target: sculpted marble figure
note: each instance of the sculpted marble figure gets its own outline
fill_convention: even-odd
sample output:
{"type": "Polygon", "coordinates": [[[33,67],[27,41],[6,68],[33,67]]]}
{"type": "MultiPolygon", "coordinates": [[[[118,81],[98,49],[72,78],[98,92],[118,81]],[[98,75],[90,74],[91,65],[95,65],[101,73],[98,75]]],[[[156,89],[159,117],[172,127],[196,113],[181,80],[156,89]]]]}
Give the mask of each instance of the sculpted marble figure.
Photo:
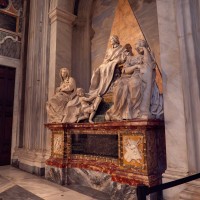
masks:
{"type": "Polygon", "coordinates": [[[163,101],[162,97],[159,93],[159,91],[155,81],[155,70],[156,64],[148,48],[147,43],[143,40],[139,40],[135,45],[138,55],[136,56],[128,56],[126,62],[122,71],[122,75],[120,79],[115,83],[113,94],[113,106],[106,112],[105,119],[108,120],[120,120],[140,118],[144,119],[153,118],[160,118],[163,113],[163,101]]]}
{"type": "Polygon", "coordinates": [[[49,122],[62,122],[64,118],[65,114],[66,107],[69,101],[71,101],[76,95],[76,84],[75,80],[71,77],[69,75],[69,70],[66,68],[61,68],[59,73],[61,80],[60,86],[57,89],[56,87],[56,91],[52,98],[46,103],[47,113],[49,118],[49,122]]]}
{"type": "Polygon", "coordinates": [[[93,96],[92,98],[88,98],[86,97],[83,89],[82,88],[78,88],[77,90],[77,94],[79,97],[79,98],[81,105],[79,117],[78,116],[77,122],[82,121],[80,120],[88,119],[89,117],[89,122],[92,123],[93,123],[92,119],[94,115],[93,113],[95,113],[95,107],[93,103],[93,96]]]}
{"type": "Polygon", "coordinates": [[[129,139],[125,142],[124,146],[125,144],[125,149],[126,151],[124,155],[124,159],[128,162],[132,162],[130,161],[134,160],[140,163],[140,161],[142,158],[141,154],[139,150],[138,145],[140,141],[136,141],[129,139]]]}
{"type": "MultiPolygon", "coordinates": [[[[118,36],[114,35],[110,36],[110,41],[112,48],[108,49],[105,56],[103,63],[94,71],[91,79],[91,83],[89,91],[89,97],[88,99],[84,98],[84,101],[92,102],[93,106],[93,111],[90,116],[89,120],[90,124],[94,122],[92,120],[95,115],[97,109],[102,100],[102,96],[107,92],[111,84],[116,66],[125,62],[127,55],[130,53],[127,45],[126,44],[123,48],[120,44],[118,36]]],[[[78,118],[81,119],[78,121],[82,120],[82,118],[78,118]]]]}
{"type": "Polygon", "coordinates": [[[118,36],[114,35],[110,37],[110,42],[112,46],[106,53],[106,55],[102,64],[94,71],[91,79],[91,83],[89,92],[90,96],[95,96],[95,97],[99,96],[103,96],[105,94],[109,87],[113,77],[115,68],[117,64],[123,63],[125,60],[124,54],[125,50],[120,44],[118,36]]]}

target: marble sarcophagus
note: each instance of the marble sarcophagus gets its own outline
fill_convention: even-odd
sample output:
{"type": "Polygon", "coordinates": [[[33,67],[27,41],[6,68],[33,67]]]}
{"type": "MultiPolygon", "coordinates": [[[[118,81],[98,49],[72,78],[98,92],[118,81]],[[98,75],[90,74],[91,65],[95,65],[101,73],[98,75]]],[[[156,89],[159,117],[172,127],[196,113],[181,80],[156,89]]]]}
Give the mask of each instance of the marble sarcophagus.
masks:
{"type": "Polygon", "coordinates": [[[161,181],[161,176],[166,168],[165,145],[164,125],[162,121],[158,120],[128,120],[119,122],[85,123],[53,124],[45,125],[50,129],[52,134],[51,147],[51,156],[46,162],[46,177],[47,179],[60,184],[80,184],[104,191],[100,186],[106,183],[110,186],[109,192],[111,191],[114,183],[122,185],[136,186],[139,184],[144,184],[149,186],[158,185],[161,181]],[[81,182],[81,176],[83,179],[81,182]]]}

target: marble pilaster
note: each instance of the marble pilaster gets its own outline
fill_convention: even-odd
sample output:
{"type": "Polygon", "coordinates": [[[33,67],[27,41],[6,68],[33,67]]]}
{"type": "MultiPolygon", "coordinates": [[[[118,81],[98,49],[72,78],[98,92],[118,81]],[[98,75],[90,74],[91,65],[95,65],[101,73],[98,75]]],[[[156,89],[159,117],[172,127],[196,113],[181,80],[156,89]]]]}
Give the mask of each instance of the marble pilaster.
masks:
{"type": "Polygon", "coordinates": [[[44,168],[45,157],[46,149],[46,138],[45,129],[43,125],[46,121],[45,104],[47,100],[47,90],[46,92],[48,77],[47,73],[48,69],[48,26],[49,22],[48,20],[49,0],[40,1],[40,0],[32,1],[31,2],[30,16],[29,27],[28,48],[26,72],[25,100],[24,117],[24,129],[23,148],[16,149],[15,154],[15,161],[17,160],[19,166],[25,170],[37,173],[34,169],[37,168],[44,168]],[[33,170],[29,170],[30,166],[33,170]]]}
{"type": "MultiPolygon", "coordinates": [[[[199,125],[200,117],[199,115],[200,111],[200,101],[199,97],[200,93],[200,86],[199,79],[200,75],[199,70],[199,63],[200,59],[199,54],[199,45],[200,41],[199,34],[199,9],[200,9],[198,0],[191,1],[189,0],[180,1],[182,0],[177,0],[176,4],[177,12],[177,27],[178,31],[179,43],[181,55],[181,60],[183,83],[183,89],[185,112],[186,119],[187,139],[187,143],[188,147],[187,151],[188,155],[188,159],[189,173],[198,173],[200,169],[200,163],[199,154],[200,150],[199,146],[200,142],[200,123],[199,125]]],[[[191,200],[189,199],[195,200],[199,198],[200,193],[198,192],[200,183],[200,181],[196,180],[187,184],[186,189],[182,191],[180,195],[180,199],[191,200]]]]}
{"type": "MultiPolygon", "coordinates": [[[[163,81],[165,123],[167,158],[167,170],[162,181],[166,182],[178,179],[186,176],[191,173],[195,172],[199,170],[199,141],[199,122],[198,124],[199,117],[198,115],[200,106],[199,99],[199,88],[197,66],[196,59],[197,61],[196,54],[195,43],[198,43],[199,41],[194,42],[194,36],[195,32],[193,28],[195,21],[191,19],[195,12],[191,8],[191,1],[187,0],[175,0],[173,1],[157,0],[158,20],[161,56],[161,61],[163,81]]],[[[174,188],[164,191],[164,198],[168,200],[173,199],[179,199],[181,194],[183,199],[183,190],[189,186],[185,184],[174,188]]]]}
{"type": "Polygon", "coordinates": [[[161,62],[163,79],[164,91],[164,104],[166,135],[167,155],[168,168],[176,171],[187,172],[188,170],[187,157],[186,134],[184,109],[182,89],[182,85],[180,53],[178,41],[177,29],[176,24],[176,12],[174,6],[174,1],[164,1],[161,0],[157,1],[158,11],[158,21],[160,42],[161,56],[161,62]],[[177,118],[177,113],[180,115],[177,118]]]}
{"type": "MultiPolygon", "coordinates": [[[[187,153],[186,134],[184,106],[183,100],[181,72],[180,50],[179,48],[177,31],[176,22],[176,14],[174,1],[168,1],[161,0],[157,1],[158,21],[159,32],[160,46],[161,55],[160,56],[162,69],[163,83],[164,104],[165,122],[166,143],[167,163],[167,170],[164,175],[163,182],[171,181],[182,177],[186,175],[188,171],[188,160],[187,153]]],[[[164,191],[164,197],[167,199],[178,199],[178,194],[184,188],[181,186],[176,188],[175,192],[169,191],[171,192],[164,191]]]]}

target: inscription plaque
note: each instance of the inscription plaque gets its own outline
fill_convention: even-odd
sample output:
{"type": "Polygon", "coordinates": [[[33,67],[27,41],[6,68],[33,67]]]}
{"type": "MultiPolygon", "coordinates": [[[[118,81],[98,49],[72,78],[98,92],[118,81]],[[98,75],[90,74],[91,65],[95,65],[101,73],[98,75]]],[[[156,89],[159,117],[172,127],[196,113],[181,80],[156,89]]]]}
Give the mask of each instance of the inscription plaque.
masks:
{"type": "Polygon", "coordinates": [[[72,134],[72,154],[77,154],[88,155],[99,156],[115,158],[118,158],[118,135],[106,135],[86,134],[72,134]]]}

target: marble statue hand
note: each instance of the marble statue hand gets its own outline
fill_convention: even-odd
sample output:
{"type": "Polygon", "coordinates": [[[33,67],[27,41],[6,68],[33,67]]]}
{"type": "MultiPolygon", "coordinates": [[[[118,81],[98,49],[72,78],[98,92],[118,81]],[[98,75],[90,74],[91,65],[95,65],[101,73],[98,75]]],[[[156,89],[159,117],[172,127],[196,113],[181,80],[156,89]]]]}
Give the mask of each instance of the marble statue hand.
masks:
{"type": "Polygon", "coordinates": [[[140,69],[141,67],[141,65],[135,65],[133,66],[127,67],[122,69],[122,73],[125,74],[132,74],[133,73],[135,69],[140,69]]]}

